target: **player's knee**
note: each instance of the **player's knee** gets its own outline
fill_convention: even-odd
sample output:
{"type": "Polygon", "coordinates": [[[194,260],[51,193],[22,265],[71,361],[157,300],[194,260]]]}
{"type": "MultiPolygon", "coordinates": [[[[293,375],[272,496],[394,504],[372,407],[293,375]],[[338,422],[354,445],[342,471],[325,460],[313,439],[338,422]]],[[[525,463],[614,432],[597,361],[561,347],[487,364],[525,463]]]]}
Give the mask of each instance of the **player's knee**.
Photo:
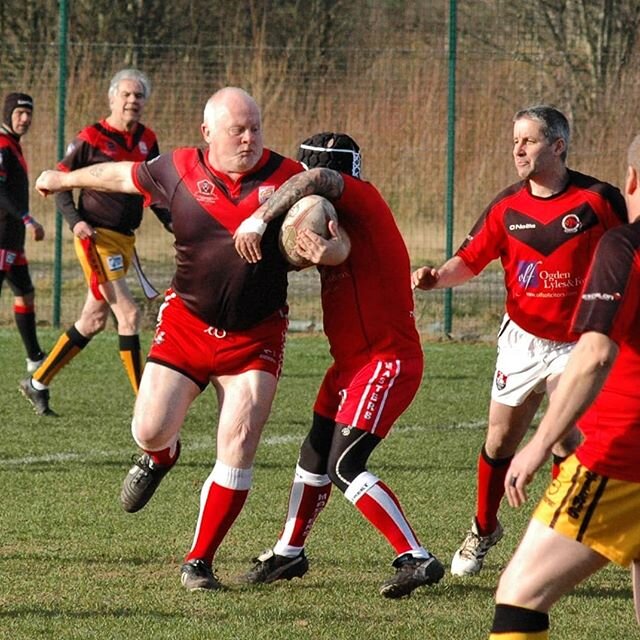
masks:
{"type": "Polygon", "coordinates": [[[131,433],[134,440],[138,446],[142,449],[148,449],[150,441],[149,438],[149,433],[147,429],[144,424],[144,420],[141,420],[134,417],[131,422],[131,433]]]}
{"type": "Polygon", "coordinates": [[[367,432],[351,427],[343,437],[333,442],[329,455],[327,469],[327,474],[333,483],[343,492],[361,474],[367,470],[367,463],[371,453],[382,439],[367,432]]]}
{"type": "Polygon", "coordinates": [[[129,321],[131,325],[131,329],[136,333],[138,332],[141,319],[141,311],[137,305],[133,305],[133,306],[129,313],[129,321]]]}
{"type": "Polygon", "coordinates": [[[350,451],[344,452],[340,452],[332,451],[329,457],[327,469],[327,474],[332,482],[340,491],[344,493],[353,480],[366,470],[366,461],[361,456],[352,454],[350,451]]]}
{"type": "Polygon", "coordinates": [[[33,290],[29,292],[22,292],[21,294],[14,297],[14,305],[24,307],[33,308],[35,303],[35,293],[33,290]]]}
{"type": "Polygon", "coordinates": [[[161,449],[168,445],[174,438],[169,437],[163,432],[159,433],[157,427],[149,421],[145,420],[144,416],[134,416],[131,423],[131,430],[132,436],[137,445],[142,449],[152,451],[161,449]]]}
{"type": "Polygon", "coordinates": [[[341,470],[338,465],[333,465],[329,464],[327,471],[327,474],[332,483],[343,493],[344,493],[353,479],[349,473],[347,478],[341,470]]]}
{"type": "Polygon", "coordinates": [[[494,426],[489,425],[484,448],[488,456],[493,459],[498,459],[510,457],[514,455],[522,438],[506,425],[494,426]]]}
{"type": "Polygon", "coordinates": [[[327,470],[327,456],[325,455],[315,447],[311,438],[307,436],[300,448],[298,463],[304,470],[314,474],[326,474],[327,470]]]}
{"type": "Polygon", "coordinates": [[[103,310],[102,309],[89,311],[84,310],[76,324],[78,330],[84,337],[91,338],[102,331],[103,331],[106,326],[108,315],[108,307],[103,310]]]}
{"type": "Polygon", "coordinates": [[[519,606],[526,606],[531,604],[521,591],[521,586],[523,585],[523,581],[517,577],[516,572],[512,570],[508,566],[499,579],[498,586],[496,590],[495,599],[496,603],[506,603],[519,606]]]}
{"type": "Polygon", "coordinates": [[[325,475],[327,471],[328,458],[332,443],[335,426],[334,420],[320,415],[314,412],[312,426],[300,449],[299,456],[299,465],[308,472],[320,475],[325,475]]]}
{"type": "Polygon", "coordinates": [[[117,315],[118,332],[123,335],[131,335],[139,333],[139,328],[141,317],[141,313],[138,307],[134,304],[125,310],[117,315]]]}

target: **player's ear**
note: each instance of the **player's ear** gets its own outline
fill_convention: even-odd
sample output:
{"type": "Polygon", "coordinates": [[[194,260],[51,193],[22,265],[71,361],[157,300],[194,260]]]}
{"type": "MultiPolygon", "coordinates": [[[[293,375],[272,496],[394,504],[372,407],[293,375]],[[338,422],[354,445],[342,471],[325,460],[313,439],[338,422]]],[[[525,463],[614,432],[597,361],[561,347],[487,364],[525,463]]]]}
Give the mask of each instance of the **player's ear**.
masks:
{"type": "Polygon", "coordinates": [[[555,151],[558,156],[560,156],[565,152],[566,148],[566,143],[564,139],[559,137],[560,138],[557,138],[554,144],[555,151]]]}
{"type": "Polygon", "coordinates": [[[201,126],[201,132],[205,141],[210,144],[211,138],[211,131],[209,127],[208,127],[206,123],[202,123],[201,126]]]}
{"type": "Polygon", "coordinates": [[[626,179],[625,184],[625,191],[627,195],[633,195],[639,186],[638,180],[639,180],[638,172],[633,166],[628,166],[626,179]]]}

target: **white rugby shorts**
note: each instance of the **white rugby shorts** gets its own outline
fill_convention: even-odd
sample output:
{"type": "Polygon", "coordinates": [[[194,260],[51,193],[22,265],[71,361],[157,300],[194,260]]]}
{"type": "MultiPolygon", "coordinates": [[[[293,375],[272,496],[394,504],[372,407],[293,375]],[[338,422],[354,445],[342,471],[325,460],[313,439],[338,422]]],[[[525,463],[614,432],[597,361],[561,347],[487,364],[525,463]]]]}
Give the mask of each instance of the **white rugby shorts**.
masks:
{"type": "Polygon", "coordinates": [[[548,378],[553,375],[558,375],[565,369],[570,353],[577,342],[559,342],[538,337],[524,330],[505,314],[498,336],[496,365],[491,394],[492,399],[502,404],[513,407],[521,405],[532,392],[545,393],[548,378]]]}

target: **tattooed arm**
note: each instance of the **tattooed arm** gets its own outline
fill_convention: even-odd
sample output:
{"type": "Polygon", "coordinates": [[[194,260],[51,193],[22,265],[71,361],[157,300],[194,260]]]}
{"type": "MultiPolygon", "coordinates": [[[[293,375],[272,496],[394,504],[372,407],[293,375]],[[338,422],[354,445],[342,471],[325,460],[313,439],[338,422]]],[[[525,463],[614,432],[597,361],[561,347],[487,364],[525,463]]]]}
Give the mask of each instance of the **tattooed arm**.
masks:
{"type": "Polygon", "coordinates": [[[75,188],[88,188],[103,191],[135,194],[139,192],[132,179],[131,170],[133,163],[128,161],[120,162],[106,162],[88,166],[69,172],[46,170],[37,178],[35,186],[38,192],[45,197],[50,194],[75,188]]]}
{"type": "Polygon", "coordinates": [[[248,218],[241,223],[234,235],[236,250],[240,256],[252,264],[262,258],[260,244],[261,239],[268,222],[286,213],[295,202],[308,195],[316,194],[331,200],[336,200],[341,196],[344,188],[344,182],[340,173],[327,168],[317,168],[294,175],[281,185],[279,189],[248,218]]]}
{"type": "Polygon", "coordinates": [[[336,200],[341,196],[344,186],[344,182],[340,173],[330,169],[318,168],[297,174],[290,178],[262,205],[250,216],[267,223],[285,213],[299,200],[303,197],[314,194],[319,195],[331,200],[336,200]]]}

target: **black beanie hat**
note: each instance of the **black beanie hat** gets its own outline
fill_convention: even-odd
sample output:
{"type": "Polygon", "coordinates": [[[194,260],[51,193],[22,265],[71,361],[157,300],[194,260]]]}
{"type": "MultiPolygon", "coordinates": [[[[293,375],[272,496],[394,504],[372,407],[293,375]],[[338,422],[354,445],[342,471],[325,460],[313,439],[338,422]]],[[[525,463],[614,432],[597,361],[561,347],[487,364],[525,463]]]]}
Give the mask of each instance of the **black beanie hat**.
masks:
{"type": "Polygon", "coordinates": [[[3,123],[11,127],[11,120],[13,111],[17,108],[25,108],[33,110],[33,100],[31,96],[23,93],[14,92],[7,95],[5,99],[3,113],[3,123]]]}
{"type": "Polygon", "coordinates": [[[302,142],[297,153],[297,159],[308,169],[319,167],[327,168],[342,172],[357,178],[361,178],[361,157],[358,144],[345,133],[323,132],[314,135],[302,142]]]}

